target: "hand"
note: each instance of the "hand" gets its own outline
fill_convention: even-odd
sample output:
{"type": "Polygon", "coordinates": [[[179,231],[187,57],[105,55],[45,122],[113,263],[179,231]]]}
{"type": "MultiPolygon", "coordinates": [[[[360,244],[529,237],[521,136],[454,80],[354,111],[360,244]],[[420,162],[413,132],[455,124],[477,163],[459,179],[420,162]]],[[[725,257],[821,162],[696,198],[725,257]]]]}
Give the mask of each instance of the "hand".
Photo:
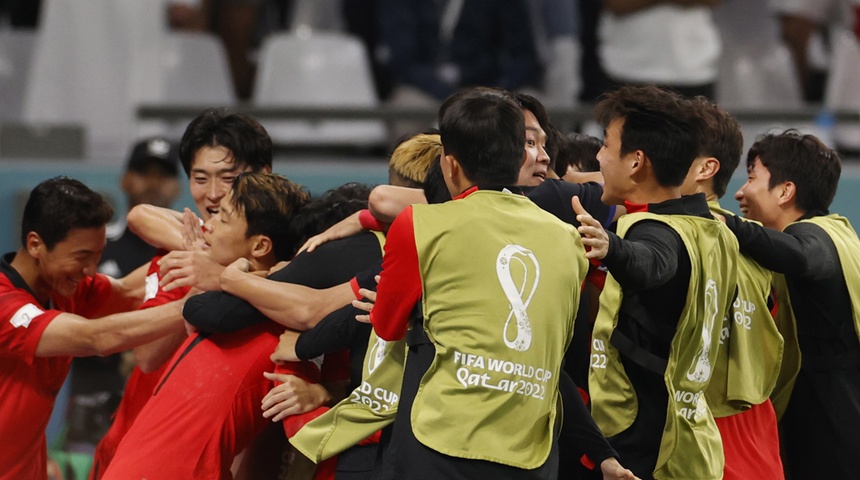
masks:
{"type": "Polygon", "coordinates": [[[609,242],[609,237],[603,226],[586,211],[579,200],[578,196],[574,196],[571,201],[573,209],[576,214],[576,218],[580,225],[577,229],[582,236],[582,243],[591,248],[586,253],[586,258],[593,258],[602,259],[608,254],[609,242]]]}
{"type": "Polygon", "coordinates": [[[348,237],[360,233],[362,229],[359,219],[360,211],[355,213],[344,219],[323,232],[308,239],[305,243],[299,250],[299,252],[307,250],[308,253],[313,252],[316,248],[325,243],[331,241],[348,237]]]}
{"type": "Polygon", "coordinates": [[[224,269],[226,273],[226,270],[237,271],[243,273],[247,273],[251,271],[252,265],[250,261],[244,257],[240,257],[234,261],[224,269]]]}
{"type": "Polygon", "coordinates": [[[169,291],[175,288],[190,286],[207,291],[220,290],[220,275],[226,269],[210,257],[207,252],[193,251],[172,251],[159,260],[161,278],[160,285],[164,291],[169,291]]]}
{"type": "MultiPolygon", "coordinates": [[[[375,304],[377,297],[377,292],[367,289],[361,288],[358,293],[368,300],[367,302],[359,300],[353,300],[352,303],[353,307],[368,313],[367,315],[356,315],[356,320],[363,323],[370,323],[370,313],[374,304],[375,304]]],[[[374,277],[378,285],[380,278],[379,274],[374,277]]]]}
{"type": "Polygon", "coordinates": [[[329,401],[331,397],[322,385],[316,384],[310,384],[294,375],[263,372],[266,379],[279,383],[264,398],[261,406],[264,418],[270,418],[274,422],[278,422],[289,416],[306,413],[315,409],[329,401]]]}
{"type": "Polygon", "coordinates": [[[282,365],[287,362],[297,362],[302,360],[297,356],[295,348],[300,334],[297,332],[288,329],[281,334],[279,342],[274,352],[270,358],[274,363],[282,365]]]}
{"type": "Polygon", "coordinates": [[[639,477],[635,476],[632,471],[623,467],[616,458],[612,457],[601,462],[600,466],[604,480],[640,480],[639,477]]]}
{"type": "Polygon", "coordinates": [[[189,208],[185,208],[182,215],[182,228],[181,228],[183,243],[183,248],[186,250],[196,250],[201,251],[202,247],[205,242],[202,237],[201,220],[189,208]]]}

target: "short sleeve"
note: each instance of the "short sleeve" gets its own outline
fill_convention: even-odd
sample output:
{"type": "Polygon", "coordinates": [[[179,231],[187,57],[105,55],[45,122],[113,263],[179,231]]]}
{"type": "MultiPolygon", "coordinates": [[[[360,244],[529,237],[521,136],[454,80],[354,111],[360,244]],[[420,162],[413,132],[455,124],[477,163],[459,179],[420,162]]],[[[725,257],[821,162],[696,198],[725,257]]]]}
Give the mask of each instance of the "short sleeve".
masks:
{"type": "Polygon", "coordinates": [[[62,311],[42,308],[35,299],[26,291],[3,285],[3,290],[0,294],[0,335],[0,356],[20,358],[31,364],[35,356],[35,352],[41,337],[47,326],[62,311]]]}

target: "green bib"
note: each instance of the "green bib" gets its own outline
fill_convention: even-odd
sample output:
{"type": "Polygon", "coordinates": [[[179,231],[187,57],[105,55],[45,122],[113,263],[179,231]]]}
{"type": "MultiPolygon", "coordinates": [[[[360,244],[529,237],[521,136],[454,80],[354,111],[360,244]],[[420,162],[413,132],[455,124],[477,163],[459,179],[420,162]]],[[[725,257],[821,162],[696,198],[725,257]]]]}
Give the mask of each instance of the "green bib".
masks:
{"type": "MultiPolygon", "coordinates": [[[[724,461],[721,438],[703,393],[711,379],[718,351],[722,321],[730,307],[737,282],[738,243],[731,232],[719,221],[692,216],[678,215],[658,215],[642,212],[627,215],[619,219],[617,233],[622,239],[631,226],[642,220],[654,220],[668,225],[681,237],[691,261],[691,275],[687,301],[672,340],[664,380],[668,395],[667,415],[654,475],[658,479],[721,479],[724,461]]],[[[629,429],[638,414],[638,399],[621,362],[620,353],[609,341],[617,324],[623,292],[610,271],[600,298],[600,310],[594,326],[592,348],[592,361],[589,378],[592,400],[592,416],[607,438],[629,429]]]]}
{"type": "MultiPolygon", "coordinates": [[[[770,313],[767,302],[770,294],[772,273],[744,255],[739,255],[738,260],[738,294],[728,315],[723,319],[718,352],[711,381],[705,393],[708,404],[715,418],[726,417],[746,410],[767,400],[774,388],[782,359],[783,340],[770,313]]],[[[709,202],[710,210],[727,216],[733,214],[723,209],[715,202],[709,202]]]]}
{"type": "Polygon", "coordinates": [[[538,208],[522,195],[480,189],[463,199],[439,205],[414,205],[413,222],[423,290],[424,329],[435,350],[434,360],[422,378],[413,406],[411,420],[414,436],[427,447],[449,456],[483,460],[531,470],[545,463],[551,449],[556,411],[558,377],[562,359],[573,332],[573,323],[587,266],[580,235],[574,228],[538,208]]]}
{"type": "MultiPolygon", "coordinates": [[[[364,360],[361,386],[327,412],[303,426],[289,441],[300,452],[316,463],[329,458],[353,446],[393,422],[396,414],[402,381],[406,352],[406,339],[391,342],[387,342],[379,338],[372,332],[368,341],[367,353],[364,360]]],[[[376,231],[380,244],[384,246],[384,237],[376,231]]]]}
{"type": "Polygon", "coordinates": [[[849,288],[860,284],[860,240],[847,218],[834,214],[815,217],[802,221],[813,223],[821,227],[829,236],[835,245],[839,258],[845,282],[849,286],[848,290],[851,301],[855,330],[860,341],[860,293],[857,288],[849,288]]]}
{"type": "MultiPolygon", "coordinates": [[[[774,274],[774,287],[779,303],[777,322],[779,329],[785,340],[785,353],[776,388],[771,396],[778,418],[781,418],[789,402],[797,374],[801,366],[801,354],[797,336],[796,319],[792,310],[787,286],[784,276],[780,274],[774,274]]],[[[800,221],[816,224],[826,232],[836,247],[846,285],[850,286],[860,284],[860,259],[857,254],[860,250],[860,241],[855,231],[847,219],[835,214],[820,216],[800,221]]],[[[860,295],[855,288],[848,288],[852,306],[855,329],[860,339],[860,295]]]]}

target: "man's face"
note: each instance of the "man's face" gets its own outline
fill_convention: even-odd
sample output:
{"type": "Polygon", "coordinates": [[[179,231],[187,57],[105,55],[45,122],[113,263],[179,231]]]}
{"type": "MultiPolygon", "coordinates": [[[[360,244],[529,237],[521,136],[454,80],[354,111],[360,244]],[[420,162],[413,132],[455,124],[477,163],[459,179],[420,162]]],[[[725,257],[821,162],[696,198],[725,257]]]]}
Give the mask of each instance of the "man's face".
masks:
{"type": "Polygon", "coordinates": [[[191,163],[190,174],[190,193],[203,220],[208,221],[213,215],[217,214],[220,207],[221,201],[231,188],[233,180],[239,173],[250,170],[249,168],[237,169],[231,152],[225,147],[207,147],[200,148],[196,153],[191,163]]]}
{"type": "Polygon", "coordinates": [[[238,211],[231,203],[233,194],[231,189],[221,200],[218,212],[211,217],[205,224],[203,238],[205,242],[204,248],[217,263],[225,266],[240,258],[251,258],[254,238],[245,238],[248,226],[244,214],[238,211]]]}
{"type": "Polygon", "coordinates": [[[39,281],[41,289],[47,289],[64,297],[69,297],[74,294],[80,281],[97,273],[97,266],[105,245],[105,226],[94,228],[80,228],[71,230],[65,240],[58,242],[50,252],[42,243],[38,248],[39,281]]]}
{"type": "Polygon", "coordinates": [[[630,184],[630,174],[628,164],[635,152],[631,152],[625,155],[621,155],[621,137],[624,121],[621,117],[611,121],[604,133],[604,142],[597,155],[597,159],[600,165],[600,170],[604,178],[604,187],[601,199],[606,205],[620,205],[627,198],[630,184]]]}
{"type": "Polygon", "coordinates": [[[128,171],[124,174],[122,181],[122,188],[128,198],[129,208],[141,204],[149,204],[165,208],[169,208],[177,198],[180,188],[179,182],[176,177],[153,165],[144,172],[128,171]]]}
{"type": "Polygon", "coordinates": [[[769,171],[762,164],[759,158],[756,158],[753,164],[749,167],[747,180],[735,194],[735,198],[739,203],[741,214],[746,218],[758,221],[764,225],[773,228],[777,228],[776,216],[780,208],[779,203],[778,188],[768,188],[771,176],[769,171]]]}
{"type": "Polygon", "coordinates": [[[545,180],[550,160],[545,148],[547,139],[547,135],[540,125],[534,114],[528,110],[523,110],[525,120],[526,132],[524,161],[520,169],[518,179],[517,185],[524,186],[536,186],[541,184],[545,180]]]}

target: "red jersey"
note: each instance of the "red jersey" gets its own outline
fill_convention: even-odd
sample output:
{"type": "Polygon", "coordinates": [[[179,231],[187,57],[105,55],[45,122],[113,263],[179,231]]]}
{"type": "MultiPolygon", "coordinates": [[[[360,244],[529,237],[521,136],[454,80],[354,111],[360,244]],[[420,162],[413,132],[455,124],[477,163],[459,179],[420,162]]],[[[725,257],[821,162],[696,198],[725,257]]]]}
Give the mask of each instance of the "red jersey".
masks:
{"type": "Polygon", "coordinates": [[[41,305],[23,279],[9,264],[15,254],[7,254],[0,262],[0,399],[0,430],[4,439],[0,454],[0,480],[32,479],[37,480],[47,479],[47,454],[45,430],[52,411],[55,399],[69,371],[71,356],[36,358],[35,352],[43,332],[51,321],[60,313],[67,312],[89,317],[111,293],[112,287],[108,278],[100,274],[83,279],[72,297],[53,296],[48,306],[41,305]]]}
{"type": "Polygon", "coordinates": [[[722,438],[725,458],[724,480],[741,480],[753,478],[763,478],[779,480],[784,478],[783,467],[780,456],[780,445],[777,427],[777,418],[771,402],[768,398],[764,403],[752,406],[749,410],[725,417],[715,419],[722,438]]]}
{"type": "MultiPolygon", "coordinates": [[[[111,427],[96,447],[93,466],[89,476],[90,480],[100,479],[114,455],[117,447],[137,416],[151,396],[159,380],[165,371],[169,362],[165,362],[161,367],[151,373],[145,373],[137,367],[134,368],[126,384],[122,399],[115,413],[111,427]]],[[[176,288],[166,293],[159,285],[160,278],[158,261],[163,257],[163,252],[151,260],[146,279],[146,291],[143,304],[138,308],[145,309],[165,304],[183,298],[189,289],[188,287],[176,288]]]]}
{"type": "Polygon", "coordinates": [[[263,376],[264,371],[273,371],[274,365],[269,358],[276,346],[283,328],[273,322],[264,322],[230,334],[194,335],[184,342],[169,363],[153,394],[119,445],[114,458],[102,478],[113,479],[146,478],[150,480],[189,478],[231,478],[230,467],[235,455],[244,449],[265,426],[269,420],[262,417],[261,403],[263,398],[274,385],[263,376]]]}

